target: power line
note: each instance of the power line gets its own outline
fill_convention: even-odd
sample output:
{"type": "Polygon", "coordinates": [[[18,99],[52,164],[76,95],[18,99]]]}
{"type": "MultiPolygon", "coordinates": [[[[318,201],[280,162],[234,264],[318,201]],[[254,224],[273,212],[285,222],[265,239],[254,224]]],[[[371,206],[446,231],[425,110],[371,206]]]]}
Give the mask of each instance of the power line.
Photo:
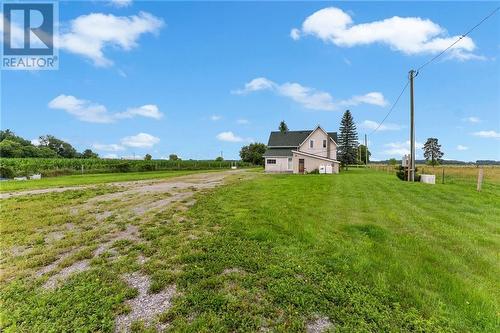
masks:
{"type": "Polygon", "coordinates": [[[399,95],[384,118],[383,119],[373,131],[368,134],[369,135],[371,135],[379,129],[384,122],[389,116],[392,112],[402,96],[409,84],[409,80],[407,80],[406,83],[401,91],[399,95]]]}
{"type": "MultiPolygon", "coordinates": [[[[500,7],[497,7],[489,14],[485,17],[479,22],[446,48],[438,54],[420,66],[415,72],[414,78],[416,77],[422,69],[437,59],[459,42],[473,31],[497,12],[500,8],[500,7]]],[[[383,119],[373,131],[368,134],[371,135],[377,131],[382,125],[392,112],[409,84],[409,80],[407,80],[406,83],[401,92],[392,106],[389,111],[383,119]]]]}
{"type": "Polygon", "coordinates": [[[416,70],[417,73],[425,67],[434,61],[438,58],[445,53],[469,34],[483,23],[497,12],[500,8],[500,7],[496,7],[490,14],[485,17],[478,23],[462,35],[445,49],[422,65],[416,70]]]}

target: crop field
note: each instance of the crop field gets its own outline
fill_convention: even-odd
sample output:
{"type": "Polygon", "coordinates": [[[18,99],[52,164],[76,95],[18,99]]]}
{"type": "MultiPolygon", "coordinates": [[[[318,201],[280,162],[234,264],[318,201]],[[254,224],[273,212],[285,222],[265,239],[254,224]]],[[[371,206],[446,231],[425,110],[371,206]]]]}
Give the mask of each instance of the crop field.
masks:
{"type": "Polygon", "coordinates": [[[222,169],[228,169],[234,164],[240,167],[246,167],[250,166],[247,162],[224,160],[225,161],[203,160],[178,160],[174,161],[166,160],[133,160],[111,159],[93,159],[71,158],[2,158],[0,162],[0,166],[11,170],[15,176],[28,176],[36,173],[40,173],[45,176],[55,176],[73,174],[96,173],[127,172],[161,171],[164,170],[199,170],[222,169]]]}
{"type": "Polygon", "coordinates": [[[351,169],[338,175],[271,175],[244,170],[183,174],[177,177],[146,179],[128,183],[100,183],[82,182],[83,188],[58,188],[36,195],[21,189],[1,199],[0,212],[2,217],[1,244],[0,330],[5,332],[122,331],[145,332],[165,331],[184,332],[499,332],[500,264],[498,258],[500,243],[500,183],[485,182],[481,193],[468,183],[454,182],[432,185],[402,182],[394,174],[368,169],[351,169]]]}

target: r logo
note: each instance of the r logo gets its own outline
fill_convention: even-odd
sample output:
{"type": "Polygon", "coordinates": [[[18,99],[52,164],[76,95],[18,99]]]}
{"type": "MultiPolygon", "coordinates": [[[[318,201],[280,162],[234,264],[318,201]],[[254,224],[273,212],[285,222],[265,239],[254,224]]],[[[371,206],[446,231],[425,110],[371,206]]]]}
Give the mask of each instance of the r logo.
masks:
{"type": "Polygon", "coordinates": [[[4,50],[3,54],[6,56],[17,56],[28,55],[45,56],[54,54],[54,5],[51,3],[3,3],[3,32],[4,50]]]}

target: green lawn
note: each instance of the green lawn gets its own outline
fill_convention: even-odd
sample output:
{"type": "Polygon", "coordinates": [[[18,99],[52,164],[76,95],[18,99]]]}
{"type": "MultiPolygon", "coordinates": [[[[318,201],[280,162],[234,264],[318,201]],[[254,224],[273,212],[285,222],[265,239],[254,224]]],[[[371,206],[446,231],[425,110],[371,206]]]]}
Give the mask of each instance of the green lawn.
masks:
{"type": "Polygon", "coordinates": [[[13,180],[0,182],[0,192],[6,192],[54,187],[73,186],[95,184],[100,184],[114,182],[129,181],[153,179],[164,179],[177,176],[203,172],[213,172],[215,171],[199,170],[185,170],[183,171],[165,171],[143,172],[117,173],[93,174],[74,175],[54,177],[44,178],[40,180],[15,181],[13,180]]]}
{"type": "MultiPolygon", "coordinates": [[[[29,277],[29,271],[54,259],[54,252],[69,244],[82,246],[80,259],[95,247],[95,233],[104,233],[105,224],[69,239],[48,251],[33,231],[68,220],[67,207],[84,202],[99,189],[52,194],[36,200],[14,198],[3,201],[0,209],[4,220],[2,248],[14,245],[32,244],[39,255],[36,260],[26,257],[7,259],[8,273],[15,276],[1,286],[3,328],[6,332],[23,331],[112,331],[114,315],[128,311],[123,305],[124,300],[133,296],[133,292],[118,278],[119,274],[139,269],[134,260],[140,252],[150,258],[141,270],[152,278],[152,293],[175,282],[180,293],[170,310],[161,316],[172,331],[210,332],[227,331],[304,331],[306,323],[316,316],[327,316],[332,323],[332,332],[499,332],[500,266],[498,254],[500,246],[500,186],[487,184],[480,194],[472,187],[457,184],[433,185],[402,183],[394,175],[368,170],[353,170],[339,175],[255,175],[249,180],[233,179],[231,185],[218,188],[209,194],[199,194],[197,204],[185,213],[171,209],[137,222],[144,242],[115,244],[122,258],[111,263],[102,258],[92,259],[92,270],[74,276],[63,287],[52,292],[40,292],[39,287],[42,282],[29,277]],[[42,213],[47,209],[55,213],[51,216],[42,213]]],[[[96,223],[89,216],[80,216],[82,225],[96,223]]],[[[143,327],[138,323],[134,329],[142,331],[143,327]]]]}

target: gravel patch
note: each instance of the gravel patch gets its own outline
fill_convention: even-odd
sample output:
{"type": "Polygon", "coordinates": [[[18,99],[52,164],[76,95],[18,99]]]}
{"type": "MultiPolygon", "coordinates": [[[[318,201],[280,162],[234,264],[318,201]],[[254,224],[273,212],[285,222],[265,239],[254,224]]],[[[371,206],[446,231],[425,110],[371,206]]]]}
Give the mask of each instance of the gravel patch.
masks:
{"type": "MultiPolygon", "coordinates": [[[[176,289],[175,285],[170,286],[159,293],[153,294],[149,294],[148,292],[151,282],[148,276],[136,272],[134,273],[125,275],[124,279],[129,285],[129,286],[138,290],[138,295],[136,298],[126,301],[132,310],[129,313],[118,316],[115,321],[115,332],[130,332],[130,329],[133,322],[138,321],[142,321],[148,326],[152,324],[156,316],[170,308],[172,304],[171,301],[176,293],[176,289]]],[[[157,328],[161,327],[159,323],[155,323],[157,328]]]]}
{"type": "Polygon", "coordinates": [[[31,249],[31,247],[25,246],[14,246],[10,248],[8,252],[12,255],[10,256],[16,257],[25,255],[29,253],[31,249]]]}
{"type": "Polygon", "coordinates": [[[322,316],[317,318],[306,325],[306,332],[309,333],[321,333],[326,331],[333,326],[333,325],[330,320],[326,317],[322,316]]]}
{"type": "Polygon", "coordinates": [[[222,275],[237,274],[241,274],[245,273],[244,271],[238,268],[226,268],[222,273],[222,275]]]}
{"type": "Polygon", "coordinates": [[[26,195],[35,195],[49,193],[58,192],[62,192],[70,190],[79,190],[87,188],[90,188],[87,186],[73,186],[71,187],[50,188],[44,189],[32,190],[22,191],[7,193],[0,193],[0,199],[5,199],[13,197],[21,196],[26,195]]]}
{"type": "Polygon", "coordinates": [[[141,254],[139,255],[138,255],[137,259],[137,263],[141,265],[145,264],[145,263],[150,259],[146,257],[141,254]]]}
{"type": "Polygon", "coordinates": [[[61,255],[61,256],[51,263],[43,267],[35,273],[35,277],[41,277],[41,276],[50,272],[56,269],[59,264],[64,260],[69,257],[77,251],[79,249],[74,249],[72,250],[61,255]]]}
{"type": "Polygon", "coordinates": [[[103,243],[94,251],[93,255],[98,256],[103,253],[111,247],[113,243],[119,240],[123,240],[138,241],[140,240],[138,227],[134,225],[128,225],[126,229],[112,234],[109,240],[103,243]]]}
{"type": "Polygon", "coordinates": [[[60,240],[64,238],[65,234],[63,231],[53,231],[46,235],[44,239],[45,241],[45,243],[52,243],[52,242],[60,240]]]}
{"type": "Polygon", "coordinates": [[[110,211],[106,211],[96,214],[96,218],[98,222],[101,222],[112,215],[112,212],[110,211]]]}
{"type": "Polygon", "coordinates": [[[88,260],[84,260],[82,261],[76,262],[70,266],[64,268],[59,272],[48,279],[41,287],[47,290],[54,290],[59,284],[63,282],[67,279],[73,274],[82,272],[88,270],[90,266],[88,260]]]}

